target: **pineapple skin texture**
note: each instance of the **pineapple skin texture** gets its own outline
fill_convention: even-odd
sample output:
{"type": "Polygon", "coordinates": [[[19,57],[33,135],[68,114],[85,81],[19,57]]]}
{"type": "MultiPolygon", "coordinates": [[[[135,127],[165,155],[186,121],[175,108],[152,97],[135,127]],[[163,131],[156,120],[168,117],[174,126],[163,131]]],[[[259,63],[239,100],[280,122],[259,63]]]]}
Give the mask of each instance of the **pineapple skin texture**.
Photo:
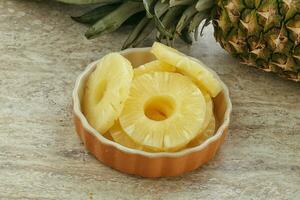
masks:
{"type": "Polygon", "coordinates": [[[249,0],[245,1],[239,0],[216,0],[216,4],[213,21],[215,32],[214,34],[216,39],[224,49],[236,57],[240,59],[242,64],[249,66],[253,66],[268,72],[273,72],[288,79],[296,81],[300,81],[300,0],[249,0]]]}

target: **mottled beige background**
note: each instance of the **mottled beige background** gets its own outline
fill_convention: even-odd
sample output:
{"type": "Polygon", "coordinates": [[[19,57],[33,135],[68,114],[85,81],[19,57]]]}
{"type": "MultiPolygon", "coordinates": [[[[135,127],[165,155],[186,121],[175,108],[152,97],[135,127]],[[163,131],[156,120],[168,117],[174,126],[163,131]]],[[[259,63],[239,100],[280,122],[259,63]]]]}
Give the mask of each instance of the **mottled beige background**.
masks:
{"type": "MultiPolygon", "coordinates": [[[[109,52],[119,50],[129,29],[123,29],[115,33],[106,35],[91,41],[86,40],[82,34],[87,28],[70,20],[69,15],[79,11],[75,8],[48,1],[12,0],[0,0],[0,141],[0,199],[162,199],[170,200],[185,199],[295,199],[300,199],[300,84],[283,80],[273,75],[264,73],[252,68],[241,66],[217,45],[212,36],[212,28],[206,29],[204,38],[190,47],[180,44],[179,50],[201,59],[218,73],[230,89],[233,105],[232,121],[229,135],[221,150],[213,161],[199,169],[179,177],[153,180],[122,174],[103,165],[85,151],[75,133],[71,117],[71,94],[74,82],[78,74],[82,72],[87,64],[109,52]]],[[[145,45],[151,45],[148,40],[145,45]]]]}

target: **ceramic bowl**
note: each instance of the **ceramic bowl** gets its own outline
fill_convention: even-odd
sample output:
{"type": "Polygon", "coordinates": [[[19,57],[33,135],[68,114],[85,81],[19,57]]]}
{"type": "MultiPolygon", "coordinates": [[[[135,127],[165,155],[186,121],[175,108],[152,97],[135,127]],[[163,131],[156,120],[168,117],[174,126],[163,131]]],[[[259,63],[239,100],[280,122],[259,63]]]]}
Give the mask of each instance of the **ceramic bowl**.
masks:
{"type": "MultiPolygon", "coordinates": [[[[230,114],[232,108],[228,89],[215,72],[208,68],[220,82],[223,89],[213,100],[214,104],[214,112],[218,123],[215,134],[200,145],[195,147],[186,149],[176,152],[163,152],[153,153],[127,148],[104,137],[91,126],[83,114],[81,108],[81,103],[84,92],[86,81],[89,75],[95,68],[98,61],[95,61],[89,65],[82,74],[80,74],[76,81],[74,91],[73,90],[74,120],[77,133],[84,144],[87,150],[103,163],[115,169],[125,173],[139,175],[145,177],[155,177],[176,176],[195,169],[211,160],[214,156],[227,135],[230,118],[230,114]]],[[[142,64],[146,63],[155,59],[154,55],[150,53],[150,48],[134,48],[119,52],[132,63],[133,67],[137,67],[142,64]]]]}

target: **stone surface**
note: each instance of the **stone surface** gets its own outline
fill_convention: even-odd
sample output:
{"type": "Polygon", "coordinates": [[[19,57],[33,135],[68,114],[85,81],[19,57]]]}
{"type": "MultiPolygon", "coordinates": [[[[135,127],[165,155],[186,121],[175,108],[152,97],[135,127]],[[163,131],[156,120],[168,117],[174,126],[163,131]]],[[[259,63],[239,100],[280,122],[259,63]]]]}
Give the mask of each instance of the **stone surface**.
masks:
{"type": "MultiPolygon", "coordinates": [[[[0,116],[0,199],[168,199],[290,199],[300,199],[300,84],[283,80],[274,75],[261,72],[255,69],[241,66],[216,44],[212,36],[212,28],[205,30],[205,37],[190,47],[179,44],[178,48],[188,54],[201,59],[218,73],[231,90],[233,109],[230,133],[220,151],[212,162],[190,173],[174,178],[147,179],[122,174],[103,165],[85,151],[75,133],[72,121],[71,95],[75,79],[84,69],[87,64],[109,52],[119,50],[130,28],[122,29],[115,33],[105,35],[94,40],[87,41],[82,34],[86,28],[68,18],[70,14],[79,13],[79,9],[49,1],[9,0],[0,0],[0,116]]],[[[143,45],[151,45],[150,39],[143,45]]]]}

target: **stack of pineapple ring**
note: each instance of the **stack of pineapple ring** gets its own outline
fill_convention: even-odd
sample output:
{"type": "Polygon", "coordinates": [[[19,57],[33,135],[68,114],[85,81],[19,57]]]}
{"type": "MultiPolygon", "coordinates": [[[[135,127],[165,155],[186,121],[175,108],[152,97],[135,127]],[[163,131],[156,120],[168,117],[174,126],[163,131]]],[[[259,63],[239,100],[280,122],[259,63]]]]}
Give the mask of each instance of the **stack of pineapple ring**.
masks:
{"type": "Polygon", "coordinates": [[[216,78],[200,63],[172,48],[157,42],[151,47],[151,52],[156,56],[157,60],[147,63],[134,69],[128,60],[118,53],[111,53],[103,57],[97,65],[95,71],[91,73],[86,83],[86,87],[83,102],[83,111],[90,125],[105,136],[126,147],[136,149],[152,152],[159,152],[176,151],[198,145],[214,134],[216,124],[213,109],[213,103],[211,98],[217,96],[222,89],[220,84],[216,78]]]}

